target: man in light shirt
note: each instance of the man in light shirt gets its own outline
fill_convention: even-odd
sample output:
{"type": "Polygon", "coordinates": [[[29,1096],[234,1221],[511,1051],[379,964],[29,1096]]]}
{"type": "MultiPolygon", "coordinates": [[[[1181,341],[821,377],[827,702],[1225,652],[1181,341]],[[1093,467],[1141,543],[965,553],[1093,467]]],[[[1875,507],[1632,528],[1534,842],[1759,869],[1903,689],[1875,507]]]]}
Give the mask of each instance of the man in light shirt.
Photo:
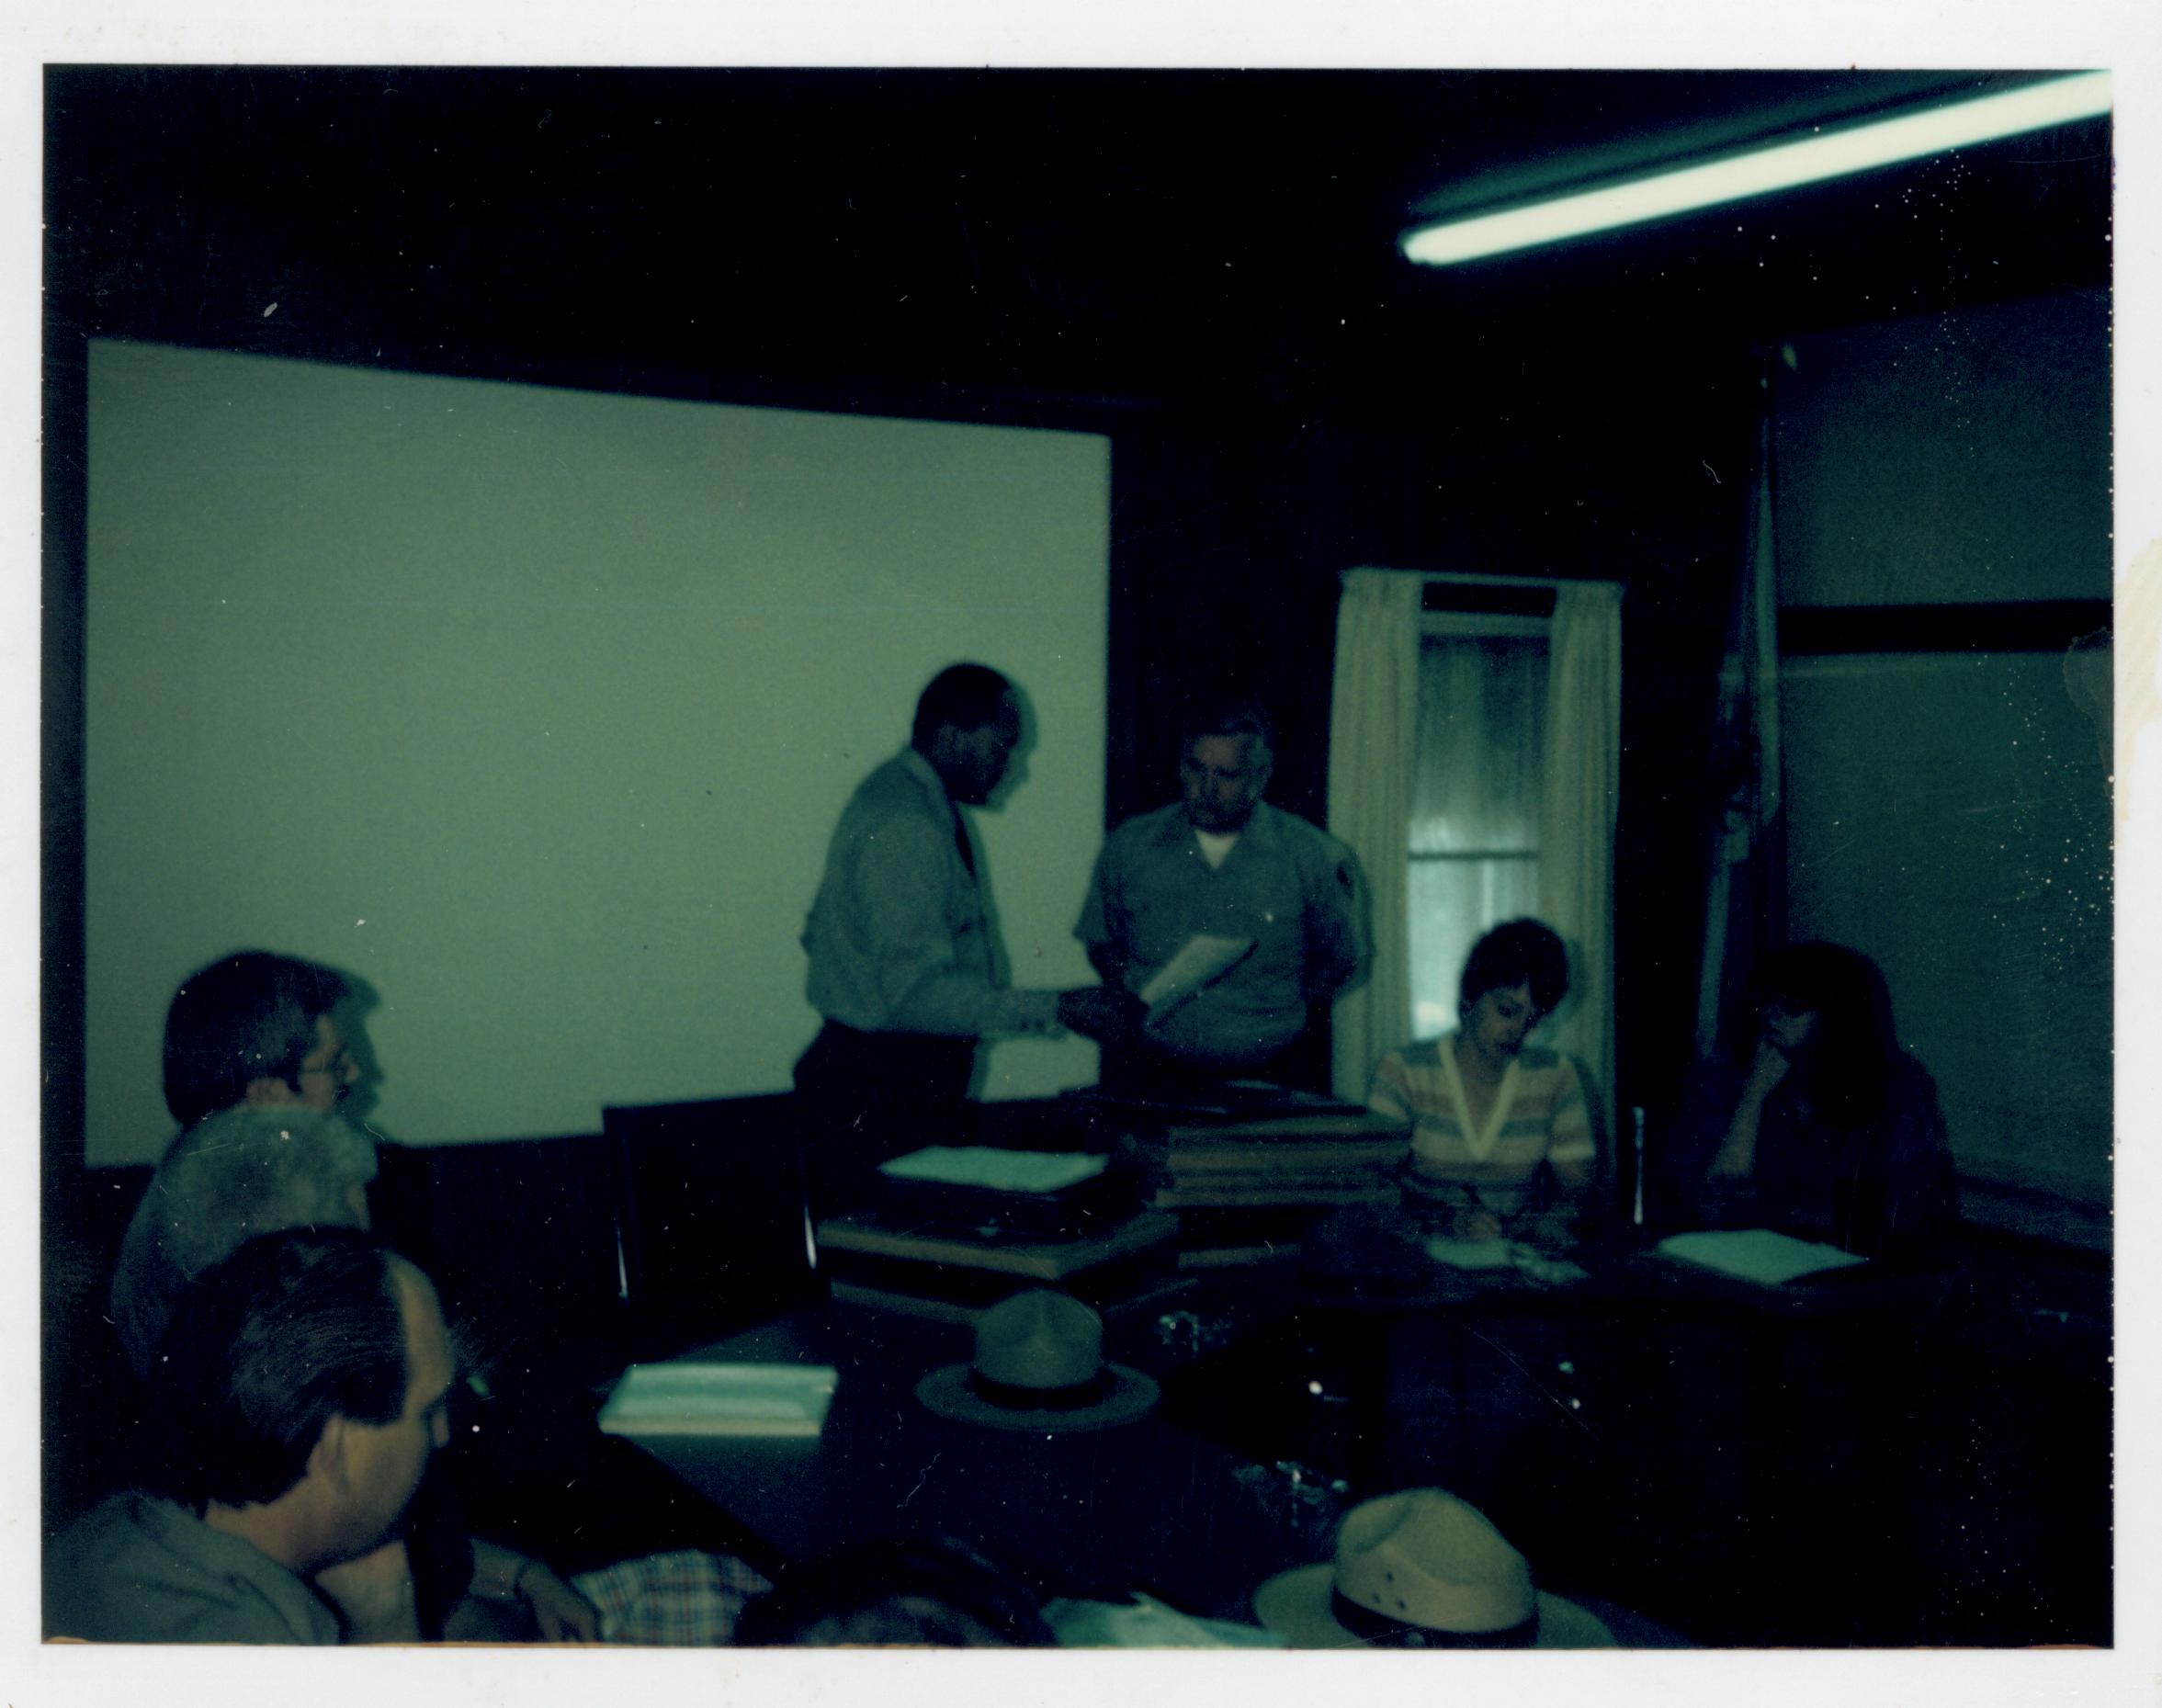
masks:
{"type": "Polygon", "coordinates": [[[1227,969],[1184,997],[1157,1006],[1135,1050],[1105,1075],[1171,1084],[1226,1078],[1296,1079],[1297,1046],[1325,1006],[1357,979],[1364,965],[1355,865],[1349,848],[1316,827],[1262,801],[1273,766],[1273,738],[1266,713],[1251,700],[1221,699],[1195,704],[1183,726],[1179,801],[1121,824],[1104,843],[1076,933],[1105,982],[1140,992],[1197,936],[1222,939],[1239,957],[1227,969]]]}
{"type": "Polygon", "coordinates": [[[963,810],[990,804],[1009,775],[1024,733],[1018,695],[1005,676],[979,663],[957,663],[938,673],[920,696],[909,743],[860,784],[841,816],[802,939],[809,959],[806,995],[824,1024],[795,1068],[795,1083],[814,1137],[813,1182],[823,1209],[861,1192],[867,1168],[901,1152],[958,1137],[979,1039],[1070,1029],[1100,1038],[1118,1032],[1133,1006],[1116,990],[1095,986],[1066,990],[1009,988],[999,970],[1002,957],[986,911],[975,844],[963,810]]]}

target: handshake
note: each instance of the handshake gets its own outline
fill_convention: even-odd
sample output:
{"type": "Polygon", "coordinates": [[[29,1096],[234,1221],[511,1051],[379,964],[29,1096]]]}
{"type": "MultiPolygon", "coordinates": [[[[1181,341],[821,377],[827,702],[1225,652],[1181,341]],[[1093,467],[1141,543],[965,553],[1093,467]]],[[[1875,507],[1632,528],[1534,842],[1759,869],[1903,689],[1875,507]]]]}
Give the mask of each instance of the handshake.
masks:
{"type": "Polygon", "coordinates": [[[1143,1002],[1119,987],[1101,984],[1063,990],[1057,995],[1058,1021],[1064,1028],[1104,1044],[1126,1043],[1139,1036],[1149,1011],[1143,1002]]]}

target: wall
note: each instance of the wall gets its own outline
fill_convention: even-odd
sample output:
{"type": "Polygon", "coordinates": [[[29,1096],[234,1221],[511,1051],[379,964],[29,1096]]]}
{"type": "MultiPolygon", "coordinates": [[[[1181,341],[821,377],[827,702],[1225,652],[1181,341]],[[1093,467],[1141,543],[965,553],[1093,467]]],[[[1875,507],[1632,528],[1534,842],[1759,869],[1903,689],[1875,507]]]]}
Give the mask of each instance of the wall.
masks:
{"type": "MultiPolygon", "coordinates": [[[[249,944],[320,958],[359,976],[379,995],[365,1039],[383,1070],[373,1124],[409,1142],[597,1130],[602,1103],[777,1090],[813,1029],[798,938],[834,816],[862,773],[900,747],[921,684],[952,659],[977,656],[1010,671],[1031,696],[1038,738],[1019,789],[977,820],[1018,982],[1074,983],[1091,977],[1070,932],[1102,826],[1108,445],[1088,435],[717,407],[101,342],[90,357],[86,552],[86,1153],[93,1163],[152,1159],[170,1134],[156,1085],[163,1004],[193,966],[249,944]]],[[[991,1053],[986,1094],[1039,1093],[1093,1077],[1092,1048],[1073,1040],[1005,1044],[991,1053]]]]}
{"type": "MultiPolygon", "coordinates": [[[[1783,664],[1792,935],[1846,941],[1880,960],[1891,984],[1904,1040],[1937,1076],[1973,1216],[2099,1240],[2110,1195],[2112,920],[2107,740],[2072,698],[2061,636],[2025,650],[1974,650],[1936,646],[1925,619],[1903,650],[1787,658],[1783,664]]],[[[2110,596],[2110,355],[2107,298],[2083,294],[1869,326],[1794,342],[1792,366],[1776,376],[1776,544],[1783,605],[1817,607],[2106,599],[2110,596]]]]}
{"type": "Polygon", "coordinates": [[[1793,364],[1776,372],[1776,540],[1782,605],[1817,606],[2108,597],[2110,590],[2111,469],[2110,300],[2093,291],[1889,322],[1793,340],[1793,364]]]}

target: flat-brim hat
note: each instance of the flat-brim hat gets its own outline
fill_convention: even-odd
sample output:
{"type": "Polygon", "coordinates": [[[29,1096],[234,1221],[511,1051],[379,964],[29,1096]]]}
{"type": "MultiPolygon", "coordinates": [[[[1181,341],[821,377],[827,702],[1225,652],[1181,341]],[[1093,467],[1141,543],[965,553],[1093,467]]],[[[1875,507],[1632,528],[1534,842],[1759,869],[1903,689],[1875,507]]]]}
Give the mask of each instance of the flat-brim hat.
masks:
{"type": "Polygon", "coordinates": [[[945,1365],[923,1377],[914,1391],[919,1401],[938,1416],[992,1428],[1046,1433],[1102,1429],[1133,1421],[1151,1411],[1160,1393],[1157,1382],[1140,1371],[1105,1362],[1102,1349],[1102,1322],[1096,1312],[1066,1295],[1045,1288],[1016,1294],[984,1312],[978,1322],[974,1362],[945,1365]]]}
{"type": "Polygon", "coordinates": [[[1443,1490],[1418,1489],[1384,1497],[1355,1508],[1341,1521],[1334,1562],[1295,1568],[1266,1580],[1254,1594],[1258,1623],[1301,1648],[1452,1646],[1615,1647],[1613,1634],[1590,1612],[1559,1597],[1535,1590],[1525,1560],[1477,1510],[1443,1490]]]}

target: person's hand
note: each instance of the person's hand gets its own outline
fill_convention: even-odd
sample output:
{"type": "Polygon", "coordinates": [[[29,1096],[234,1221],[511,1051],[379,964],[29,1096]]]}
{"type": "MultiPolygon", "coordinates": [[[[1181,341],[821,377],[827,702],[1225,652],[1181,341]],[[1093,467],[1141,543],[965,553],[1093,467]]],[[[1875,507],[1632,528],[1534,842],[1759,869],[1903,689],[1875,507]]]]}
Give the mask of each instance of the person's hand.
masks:
{"type": "Polygon", "coordinates": [[[1495,1240],[1503,1238],[1503,1230],[1500,1221],[1492,1211],[1482,1205],[1461,1207],[1455,1213],[1452,1233],[1456,1239],[1471,1241],[1495,1240]]]}
{"type": "Polygon", "coordinates": [[[1728,1143],[1722,1145],[1707,1171],[1706,1179],[1715,1182],[1738,1182],[1749,1180],[1754,1173],[1753,1147],[1746,1148],[1728,1143]]]}
{"type": "Polygon", "coordinates": [[[1768,1035],[1760,1035],[1750,1069],[1744,1090],[1745,1099],[1760,1103],[1766,1096],[1783,1081],[1792,1066],[1790,1058],[1777,1047],[1768,1035]]]}
{"type": "Polygon", "coordinates": [[[416,1643],[421,1637],[413,1575],[407,1547],[403,1538],[395,1538],[360,1556],[323,1567],[313,1575],[314,1587],[336,1608],[348,1643],[416,1643]]]}
{"type": "Polygon", "coordinates": [[[1058,1022],[1069,1030],[1103,1043],[1124,1041],[1138,1035],[1146,1013],[1145,1006],[1125,990],[1109,985],[1095,985],[1061,991],[1058,995],[1058,1022]]]}
{"type": "Polygon", "coordinates": [[[514,1580],[514,1589],[534,1615],[541,1641],[596,1643],[600,1641],[599,1615],[592,1604],[542,1562],[535,1558],[520,1567],[514,1580]]]}

